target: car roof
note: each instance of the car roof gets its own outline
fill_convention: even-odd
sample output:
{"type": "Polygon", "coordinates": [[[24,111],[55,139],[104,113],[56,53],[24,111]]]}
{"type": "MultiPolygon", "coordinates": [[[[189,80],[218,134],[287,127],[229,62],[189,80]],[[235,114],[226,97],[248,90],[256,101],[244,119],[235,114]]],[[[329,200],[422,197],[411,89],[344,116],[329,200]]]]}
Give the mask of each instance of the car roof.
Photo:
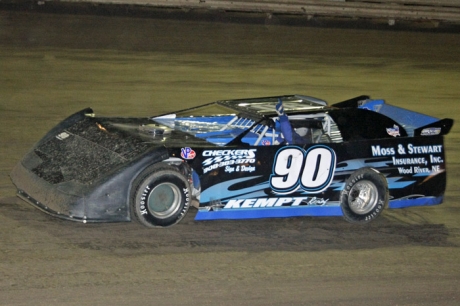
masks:
{"type": "Polygon", "coordinates": [[[236,111],[241,114],[243,114],[247,117],[256,118],[271,117],[277,115],[275,107],[280,98],[282,100],[285,113],[290,114],[305,112],[315,112],[320,111],[326,108],[329,108],[326,101],[313,97],[298,95],[288,95],[286,96],[277,96],[257,98],[227,100],[217,101],[218,104],[229,108],[236,111]]]}

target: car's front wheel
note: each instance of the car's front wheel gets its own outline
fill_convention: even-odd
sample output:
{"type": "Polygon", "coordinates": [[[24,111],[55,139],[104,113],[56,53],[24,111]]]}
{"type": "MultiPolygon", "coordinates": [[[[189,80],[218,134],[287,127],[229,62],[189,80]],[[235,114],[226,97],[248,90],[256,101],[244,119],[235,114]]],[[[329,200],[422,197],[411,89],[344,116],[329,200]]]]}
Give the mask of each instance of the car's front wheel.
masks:
{"type": "Polygon", "coordinates": [[[140,223],[148,227],[166,227],[178,223],[186,214],[190,206],[191,200],[191,193],[189,184],[185,176],[172,166],[164,165],[156,165],[145,170],[135,179],[132,187],[131,200],[130,204],[132,213],[140,223]]]}
{"type": "Polygon", "coordinates": [[[348,221],[354,223],[366,223],[371,221],[379,216],[387,205],[389,200],[389,193],[386,178],[379,172],[371,168],[363,168],[354,172],[347,180],[341,195],[341,206],[344,218],[348,221]]]}

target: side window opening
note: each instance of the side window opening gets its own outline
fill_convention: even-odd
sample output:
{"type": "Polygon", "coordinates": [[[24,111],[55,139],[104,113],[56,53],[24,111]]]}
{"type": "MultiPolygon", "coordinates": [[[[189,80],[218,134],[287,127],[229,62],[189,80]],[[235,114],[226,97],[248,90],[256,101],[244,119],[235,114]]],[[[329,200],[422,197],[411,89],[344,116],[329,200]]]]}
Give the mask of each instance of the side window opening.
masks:
{"type": "Polygon", "coordinates": [[[295,115],[289,116],[289,120],[294,130],[298,136],[304,138],[305,143],[339,143],[343,141],[340,131],[335,123],[332,119],[328,114],[322,113],[324,114],[299,115],[295,115]]]}

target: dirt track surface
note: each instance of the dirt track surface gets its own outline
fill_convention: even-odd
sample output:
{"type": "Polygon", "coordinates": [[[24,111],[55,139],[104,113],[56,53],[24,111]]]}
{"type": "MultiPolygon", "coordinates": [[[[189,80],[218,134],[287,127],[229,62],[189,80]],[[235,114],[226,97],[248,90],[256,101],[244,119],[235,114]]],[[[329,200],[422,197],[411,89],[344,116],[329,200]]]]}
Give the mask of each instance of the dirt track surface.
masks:
{"type": "Polygon", "coordinates": [[[330,29],[216,22],[32,14],[0,12],[0,140],[2,144],[0,151],[0,305],[396,305],[458,305],[460,301],[460,127],[459,123],[460,35],[454,34],[330,29]],[[99,115],[147,116],[221,99],[291,94],[305,94],[322,98],[332,103],[363,94],[385,99],[389,103],[441,117],[451,117],[457,121],[446,140],[448,168],[448,188],[444,204],[432,207],[385,211],[382,217],[365,226],[351,225],[339,218],[302,218],[242,221],[195,222],[193,209],[179,225],[167,229],[149,230],[135,223],[103,224],[80,224],[49,217],[17,198],[8,174],[23,155],[47,130],[72,113],[89,106],[99,115]]]}

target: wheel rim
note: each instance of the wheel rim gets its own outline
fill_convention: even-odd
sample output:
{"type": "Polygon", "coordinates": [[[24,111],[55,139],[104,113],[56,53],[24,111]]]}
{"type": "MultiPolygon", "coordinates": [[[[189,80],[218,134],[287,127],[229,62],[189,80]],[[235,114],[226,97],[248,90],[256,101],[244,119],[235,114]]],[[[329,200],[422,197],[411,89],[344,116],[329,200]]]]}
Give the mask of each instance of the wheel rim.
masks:
{"type": "Polygon", "coordinates": [[[377,205],[378,201],[378,190],[375,184],[368,180],[364,180],[355,184],[350,191],[348,201],[349,206],[352,211],[357,214],[363,215],[369,212],[377,205]]]}
{"type": "Polygon", "coordinates": [[[156,186],[151,192],[148,199],[148,209],[150,213],[156,217],[161,218],[167,218],[175,213],[179,209],[181,200],[179,188],[175,185],[171,183],[163,183],[156,186]]]}

